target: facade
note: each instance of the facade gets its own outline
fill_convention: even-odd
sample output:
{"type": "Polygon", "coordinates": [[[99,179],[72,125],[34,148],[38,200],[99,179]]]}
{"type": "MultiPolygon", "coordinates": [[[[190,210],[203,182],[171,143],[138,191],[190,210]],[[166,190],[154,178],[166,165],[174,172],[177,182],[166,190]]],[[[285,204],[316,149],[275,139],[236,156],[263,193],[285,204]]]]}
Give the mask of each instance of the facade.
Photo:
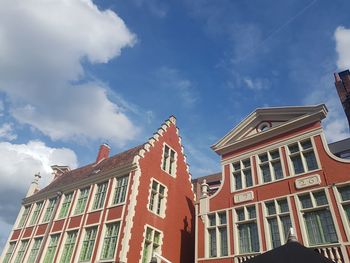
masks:
{"type": "Polygon", "coordinates": [[[341,72],[334,74],[335,78],[335,84],[339,98],[342,104],[345,113],[348,120],[349,128],[350,126],[350,70],[346,70],[341,72]]]}
{"type": "MultiPolygon", "coordinates": [[[[212,195],[207,180],[196,179],[202,184],[196,186],[202,190],[196,202],[196,216],[195,263],[210,263],[243,262],[264,252],[285,244],[288,231],[290,227],[294,228],[298,240],[302,245],[313,248],[334,262],[349,262],[350,246],[350,161],[338,157],[331,152],[325,139],[320,122],[327,116],[327,108],[323,105],[299,107],[285,107],[258,109],[249,115],[211,148],[221,156],[222,174],[220,188],[212,195]]],[[[333,144],[333,149],[340,156],[343,148],[333,144]]]]}
{"type": "Polygon", "coordinates": [[[64,166],[53,166],[56,178],[46,187],[38,191],[38,174],[30,187],[1,257],[0,262],[48,263],[53,262],[112,262],[145,263],[155,259],[159,262],[193,262],[194,240],[194,195],[192,189],[191,180],[175,118],[171,116],[146,143],[109,158],[109,145],[101,145],[96,162],[74,170],[64,166]]]}

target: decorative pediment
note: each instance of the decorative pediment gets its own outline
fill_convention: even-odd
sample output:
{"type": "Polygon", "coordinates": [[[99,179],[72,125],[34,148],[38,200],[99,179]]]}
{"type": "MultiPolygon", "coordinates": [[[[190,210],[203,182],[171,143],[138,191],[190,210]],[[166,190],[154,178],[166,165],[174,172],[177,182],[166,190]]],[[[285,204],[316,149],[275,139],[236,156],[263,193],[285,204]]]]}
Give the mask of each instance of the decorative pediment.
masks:
{"type": "Polygon", "coordinates": [[[245,146],[247,145],[250,139],[257,138],[265,139],[287,131],[293,128],[301,127],[301,126],[306,125],[312,122],[319,121],[325,118],[328,110],[324,104],[313,106],[296,106],[284,107],[262,108],[258,108],[244,119],[218,142],[212,146],[213,150],[220,154],[223,153],[223,150],[228,147],[244,141],[247,142],[245,146]]]}

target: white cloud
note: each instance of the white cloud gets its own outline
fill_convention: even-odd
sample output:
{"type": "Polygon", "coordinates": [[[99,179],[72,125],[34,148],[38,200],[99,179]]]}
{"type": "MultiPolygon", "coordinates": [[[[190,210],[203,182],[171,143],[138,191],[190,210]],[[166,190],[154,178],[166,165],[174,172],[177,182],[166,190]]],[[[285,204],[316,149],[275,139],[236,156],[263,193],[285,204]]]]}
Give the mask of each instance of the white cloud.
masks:
{"type": "Polygon", "coordinates": [[[17,137],[17,135],[13,133],[13,125],[10,123],[5,123],[0,126],[0,138],[2,138],[11,141],[16,139],[17,137]]]}
{"type": "Polygon", "coordinates": [[[47,185],[52,179],[51,170],[50,166],[55,164],[60,165],[68,165],[72,168],[76,168],[78,164],[76,155],[72,150],[65,148],[52,148],[39,141],[31,141],[26,144],[13,144],[6,142],[0,142],[0,181],[5,183],[0,184],[0,229],[2,230],[0,234],[0,251],[2,246],[6,241],[11,227],[14,222],[19,210],[21,200],[26,194],[28,188],[34,177],[35,173],[40,172],[42,177],[40,183],[41,188],[47,185]]]}
{"type": "Polygon", "coordinates": [[[251,90],[256,91],[260,91],[269,89],[270,82],[266,79],[264,79],[258,78],[254,79],[247,77],[243,78],[243,80],[246,87],[251,90]]]}
{"type": "Polygon", "coordinates": [[[166,16],[168,11],[164,0],[163,2],[160,0],[133,0],[133,1],[139,8],[143,8],[144,7],[148,8],[151,13],[157,17],[162,18],[166,16]]]}
{"type": "Polygon", "coordinates": [[[119,55],[124,47],[133,46],[136,40],[135,35],[131,33],[119,16],[110,10],[99,10],[91,0],[73,0],[69,1],[51,0],[46,1],[34,0],[2,0],[0,12],[0,91],[4,91],[10,100],[9,110],[17,120],[30,125],[54,139],[101,139],[108,140],[113,144],[121,145],[136,135],[137,130],[127,116],[125,110],[110,99],[108,88],[97,82],[84,82],[84,73],[83,62],[98,63],[105,63],[119,55]]]}
{"type": "Polygon", "coordinates": [[[334,34],[336,42],[336,50],[338,54],[337,66],[341,69],[350,68],[350,29],[341,26],[336,29],[334,34]]]}
{"type": "Polygon", "coordinates": [[[161,67],[156,73],[157,77],[161,83],[162,87],[169,89],[169,92],[179,98],[180,103],[187,107],[191,107],[195,105],[198,100],[197,92],[193,83],[189,80],[181,76],[180,72],[175,69],[167,67],[161,67]]]}

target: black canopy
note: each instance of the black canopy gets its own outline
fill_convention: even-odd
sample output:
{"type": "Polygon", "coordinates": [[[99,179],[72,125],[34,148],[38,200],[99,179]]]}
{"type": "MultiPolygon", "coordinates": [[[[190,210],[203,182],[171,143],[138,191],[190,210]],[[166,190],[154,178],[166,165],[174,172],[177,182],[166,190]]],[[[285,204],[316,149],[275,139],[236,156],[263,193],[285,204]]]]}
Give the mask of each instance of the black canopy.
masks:
{"type": "Polygon", "coordinates": [[[297,242],[288,242],[284,245],[276,248],[253,258],[249,260],[245,261],[245,263],[334,263],[334,262],[326,258],[317,252],[310,248],[307,248],[297,242]]]}

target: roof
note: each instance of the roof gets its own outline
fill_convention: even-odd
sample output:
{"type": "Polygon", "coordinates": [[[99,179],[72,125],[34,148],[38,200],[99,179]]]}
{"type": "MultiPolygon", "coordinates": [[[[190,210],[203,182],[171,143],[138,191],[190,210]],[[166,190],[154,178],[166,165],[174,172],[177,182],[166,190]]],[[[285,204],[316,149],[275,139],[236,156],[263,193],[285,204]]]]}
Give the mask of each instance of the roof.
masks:
{"type": "Polygon", "coordinates": [[[347,138],[342,140],[328,144],[328,146],[331,152],[336,155],[343,152],[348,151],[350,151],[350,138],[347,138]]]}
{"type": "Polygon", "coordinates": [[[102,172],[106,172],[114,168],[129,165],[133,163],[134,158],[144,146],[144,143],[121,153],[115,155],[109,158],[105,159],[98,163],[92,163],[87,165],[64,173],[52,182],[47,186],[34,194],[34,196],[47,192],[57,190],[58,191],[63,187],[85,179],[98,176],[102,172]]]}
{"type": "Polygon", "coordinates": [[[255,257],[249,260],[245,261],[245,263],[278,263],[282,262],[287,263],[296,263],[294,262],[303,263],[333,263],[333,262],[311,248],[307,248],[299,243],[297,242],[288,242],[284,245],[276,248],[265,253],[255,257]]]}

